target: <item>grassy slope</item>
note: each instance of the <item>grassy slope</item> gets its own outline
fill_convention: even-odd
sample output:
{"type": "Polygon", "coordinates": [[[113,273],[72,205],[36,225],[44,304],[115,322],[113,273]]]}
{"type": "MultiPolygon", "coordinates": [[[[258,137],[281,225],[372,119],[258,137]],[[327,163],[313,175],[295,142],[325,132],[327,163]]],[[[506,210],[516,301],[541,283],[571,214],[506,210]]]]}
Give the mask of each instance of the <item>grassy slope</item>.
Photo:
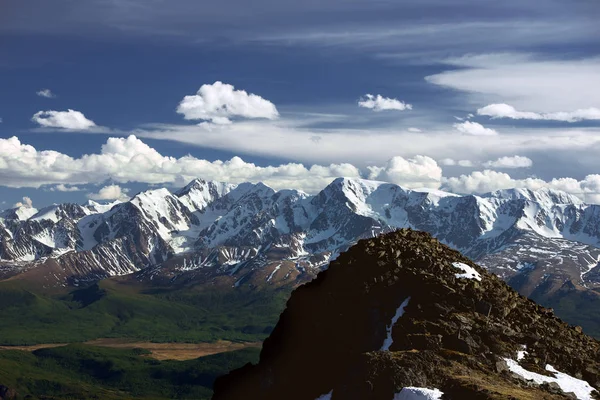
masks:
{"type": "Polygon", "coordinates": [[[130,350],[101,348],[77,344],[58,348],[38,350],[32,353],[20,351],[0,351],[0,384],[16,389],[21,398],[30,394],[33,398],[56,399],[195,399],[209,399],[212,394],[212,384],[217,377],[248,362],[257,362],[259,349],[248,349],[204,357],[196,360],[184,361],[159,361],[143,357],[144,351],[137,349],[130,350]]]}
{"type": "Polygon", "coordinates": [[[0,327],[0,345],[26,345],[42,343],[64,343],[81,342],[97,338],[114,337],[161,342],[207,342],[222,339],[236,341],[259,341],[266,337],[278,319],[289,293],[283,292],[238,290],[225,292],[217,290],[201,290],[190,288],[150,292],[146,289],[123,286],[110,281],[102,281],[99,285],[65,294],[55,295],[35,293],[17,282],[0,282],[0,313],[2,320],[0,327]]]}
{"type": "Polygon", "coordinates": [[[531,296],[533,300],[549,308],[553,308],[556,315],[566,322],[572,325],[580,325],[585,333],[600,340],[600,294],[593,290],[561,290],[547,296],[543,294],[531,296]]]}

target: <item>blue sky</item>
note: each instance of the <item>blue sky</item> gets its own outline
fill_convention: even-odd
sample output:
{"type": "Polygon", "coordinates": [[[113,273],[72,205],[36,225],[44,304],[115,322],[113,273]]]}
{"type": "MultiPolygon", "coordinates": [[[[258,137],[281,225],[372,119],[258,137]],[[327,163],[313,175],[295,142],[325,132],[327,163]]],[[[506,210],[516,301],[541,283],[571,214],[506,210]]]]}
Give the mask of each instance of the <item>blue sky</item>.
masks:
{"type": "Polygon", "coordinates": [[[234,182],[263,181],[276,188],[294,187],[313,193],[339,175],[385,180],[413,188],[436,188],[463,193],[478,193],[509,187],[548,187],[568,191],[594,203],[600,201],[600,164],[597,157],[600,143],[600,6],[595,1],[456,1],[422,0],[398,1],[312,0],[301,2],[265,0],[208,2],[187,0],[93,0],[82,2],[66,0],[4,0],[0,6],[0,191],[4,209],[29,196],[37,208],[54,202],[121,199],[152,186],[180,187],[193,177],[234,182]],[[375,96],[372,103],[365,102],[367,93],[375,96]]]}

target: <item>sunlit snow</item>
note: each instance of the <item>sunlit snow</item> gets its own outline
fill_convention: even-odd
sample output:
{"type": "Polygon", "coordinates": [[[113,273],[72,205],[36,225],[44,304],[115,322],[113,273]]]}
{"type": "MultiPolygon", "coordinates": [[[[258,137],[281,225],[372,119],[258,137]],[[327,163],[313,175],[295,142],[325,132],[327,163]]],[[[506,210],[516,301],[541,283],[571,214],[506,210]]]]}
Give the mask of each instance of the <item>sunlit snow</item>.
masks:
{"type": "Polygon", "coordinates": [[[470,266],[466,264],[458,262],[451,264],[456,268],[460,269],[464,272],[461,274],[455,274],[456,278],[473,279],[480,281],[482,280],[480,273],[470,266]]]}
{"type": "Polygon", "coordinates": [[[565,393],[571,392],[575,394],[579,400],[593,400],[592,394],[595,390],[588,382],[578,379],[564,373],[559,372],[550,365],[546,365],[546,370],[554,373],[554,377],[547,376],[526,370],[514,360],[505,358],[505,360],[508,365],[510,371],[522,377],[527,380],[531,380],[538,384],[554,382],[558,384],[565,393]]]}

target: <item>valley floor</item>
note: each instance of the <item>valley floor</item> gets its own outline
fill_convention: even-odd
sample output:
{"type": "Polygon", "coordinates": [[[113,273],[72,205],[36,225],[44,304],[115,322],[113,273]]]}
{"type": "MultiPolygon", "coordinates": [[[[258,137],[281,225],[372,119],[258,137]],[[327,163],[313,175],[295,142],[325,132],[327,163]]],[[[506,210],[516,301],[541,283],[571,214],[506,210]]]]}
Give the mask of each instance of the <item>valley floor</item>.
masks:
{"type": "MultiPolygon", "coordinates": [[[[129,339],[107,338],[85,342],[84,344],[93,346],[123,349],[143,349],[150,352],[147,357],[159,360],[176,360],[180,361],[191,360],[211,355],[229,352],[249,348],[261,348],[262,342],[241,342],[219,341],[212,343],[159,343],[132,341],[129,339]]],[[[68,346],[70,344],[64,343],[49,343],[26,346],[0,346],[0,351],[5,350],[16,350],[33,352],[40,349],[53,348],[68,346]]]]}

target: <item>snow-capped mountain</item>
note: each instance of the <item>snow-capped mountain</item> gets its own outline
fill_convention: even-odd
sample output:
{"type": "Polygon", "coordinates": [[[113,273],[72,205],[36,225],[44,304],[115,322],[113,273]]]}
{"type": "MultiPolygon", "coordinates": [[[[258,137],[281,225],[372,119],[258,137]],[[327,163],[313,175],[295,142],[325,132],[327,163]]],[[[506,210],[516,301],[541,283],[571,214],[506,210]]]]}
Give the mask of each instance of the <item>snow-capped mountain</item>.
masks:
{"type": "MultiPolygon", "coordinates": [[[[600,257],[600,206],[589,205],[566,193],[545,189],[534,191],[523,189],[503,190],[480,196],[463,196],[432,190],[409,190],[393,184],[356,179],[338,178],[314,197],[297,190],[276,191],[263,184],[244,183],[237,185],[196,180],[175,193],[163,188],[137,194],[130,201],[105,205],[92,202],[85,205],[61,204],[40,210],[19,208],[0,213],[0,272],[6,276],[33,269],[29,274],[46,275],[44,283],[62,285],[138,272],[138,278],[165,281],[228,277],[234,285],[251,284],[287,284],[309,279],[331,260],[358,240],[401,228],[411,228],[428,232],[444,243],[462,252],[506,279],[514,279],[518,276],[535,276],[538,281],[556,279],[557,284],[568,280],[591,287],[600,284],[598,264],[600,257]]],[[[530,294],[537,286],[529,282],[522,287],[530,294]]]]}

